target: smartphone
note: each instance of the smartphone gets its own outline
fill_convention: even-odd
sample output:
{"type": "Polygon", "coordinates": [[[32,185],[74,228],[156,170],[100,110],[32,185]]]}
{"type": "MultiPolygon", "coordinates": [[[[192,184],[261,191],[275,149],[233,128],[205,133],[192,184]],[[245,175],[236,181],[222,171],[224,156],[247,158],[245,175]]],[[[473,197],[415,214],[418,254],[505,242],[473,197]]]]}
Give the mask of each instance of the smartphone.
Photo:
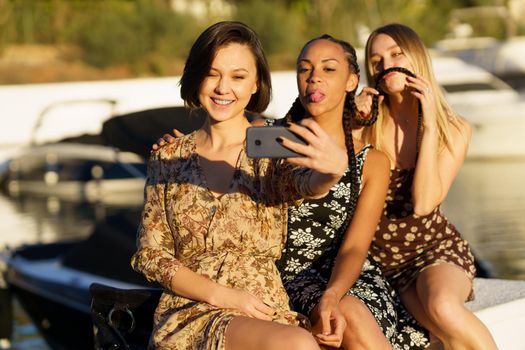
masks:
{"type": "Polygon", "coordinates": [[[255,158],[277,158],[302,157],[303,155],[295,152],[285,147],[277,141],[278,136],[298,143],[307,144],[304,139],[290,131],[285,126],[254,126],[248,128],[246,132],[246,149],[248,157],[255,158]]]}

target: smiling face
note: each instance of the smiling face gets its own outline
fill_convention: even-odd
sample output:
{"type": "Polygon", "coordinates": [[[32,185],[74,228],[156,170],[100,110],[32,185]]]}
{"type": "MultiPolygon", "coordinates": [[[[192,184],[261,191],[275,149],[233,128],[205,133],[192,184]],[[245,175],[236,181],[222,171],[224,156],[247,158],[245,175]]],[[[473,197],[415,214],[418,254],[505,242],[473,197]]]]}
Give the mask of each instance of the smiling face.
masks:
{"type": "Polygon", "coordinates": [[[249,102],[253,94],[257,92],[257,73],[255,57],[248,46],[236,43],[231,43],[218,49],[211,65],[209,73],[202,82],[199,88],[198,98],[201,106],[207,111],[213,123],[237,118],[244,118],[245,109],[249,102]]]}
{"type": "MultiPolygon", "coordinates": [[[[396,67],[402,67],[414,71],[414,70],[406,54],[396,42],[389,36],[385,34],[377,34],[371,43],[369,49],[369,66],[374,76],[389,68],[396,67]]],[[[381,88],[387,93],[398,93],[405,90],[406,76],[404,73],[396,72],[385,74],[381,88]]]]}
{"type": "Polygon", "coordinates": [[[343,48],[338,44],[328,40],[322,39],[318,39],[308,44],[302,51],[298,59],[297,68],[297,80],[300,98],[302,104],[309,115],[315,117],[331,112],[335,112],[340,116],[343,109],[346,93],[355,89],[358,82],[358,78],[356,74],[350,72],[348,61],[343,48]]]}

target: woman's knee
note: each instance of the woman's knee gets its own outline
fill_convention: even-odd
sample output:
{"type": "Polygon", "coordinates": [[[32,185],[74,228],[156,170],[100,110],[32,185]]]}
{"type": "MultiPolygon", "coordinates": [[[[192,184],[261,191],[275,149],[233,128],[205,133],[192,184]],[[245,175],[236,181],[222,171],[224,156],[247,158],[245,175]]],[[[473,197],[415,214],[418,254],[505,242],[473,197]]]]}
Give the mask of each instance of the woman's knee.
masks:
{"type": "Polygon", "coordinates": [[[431,319],[442,327],[443,325],[451,327],[459,327],[461,324],[463,319],[462,314],[465,312],[469,312],[465,308],[463,304],[452,297],[448,297],[446,295],[434,297],[429,299],[426,306],[427,311],[431,319]]]}
{"type": "Polygon", "coordinates": [[[344,332],[343,339],[344,348],[357,349],[380,349],[391,350],[392,348],[389,342],[383,333],[379,325],[370,310],[364,302],[357,298],[352,296],[346,296],[340,301],[341,310],[347,322],[347,326],[344,332]]]}
{"type": "Polygon", "coordinates": [[[354,323],[369,315],[370,311],[366,305],[359,299],[353,296],[344,296],[339,303],[341,311],[346,319],[347,323],[354,323]]]}
{"type": "Polygon", "coordinates": [[[302,328],[298,327],[289,327],[284,331],[273,335],[268,337],[269,342],[268,347],[270,349],[275,349],[306,350],[318,350],[320,349],[312,334],[306,330],[302,328]]]}
{"type": "Polygon", "coordinates": [[[319,350],[318,344],[311,333],[302,328],[298,328],[291,340],[291,345],[290,349],[305,350],[319,350]]]}
{"type": "Polygon", "coordinates": [[[347,325],[345,329],[344,336],[347,340],[356,339],[360,339],[363,332],[369,333],[370,327],[375,327],[377,324],[370,311],[366,305],[358,298],[351,296],[345,296],[340,302],[340,308],[342,313],[345,318],[347,325]]]}

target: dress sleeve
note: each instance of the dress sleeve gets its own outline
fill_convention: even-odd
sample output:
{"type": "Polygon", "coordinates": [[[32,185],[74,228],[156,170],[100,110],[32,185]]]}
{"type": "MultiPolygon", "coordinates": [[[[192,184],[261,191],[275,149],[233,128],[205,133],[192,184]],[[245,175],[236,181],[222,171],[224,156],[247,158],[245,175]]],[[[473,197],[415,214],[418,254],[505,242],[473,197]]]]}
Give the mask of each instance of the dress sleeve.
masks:
{"type": "Polygon", "coordinates": [[[152,153],[147,166],[147,177],[144,192],[145,202],[140,224],[138,229],[137,246],[137,250],[131,260],[131,264],[134,270],[142,274],[150,281],[158,282],[170,291],[172,279],[182,264],[176,257],[173,233],[167,220],[165,195],[168,182],[168,170],[166,161],[161,158],[160,152],[157,151],[152,153]]]}
{"type": "Polygon", "coordinates": [[[312,174],[312,170],[307,168],[299,167],[290,164],[283,160],[278,161],[273,163],[272,167],[274,172],[272,176],[268,179],[271,181],[270,187],[271,186],[273,193],[280,194],[284,200],[286,202],[292,205],[300,205],[303,199],[313,198],[314,197],[309,186],[310,178],[312,174]]]}

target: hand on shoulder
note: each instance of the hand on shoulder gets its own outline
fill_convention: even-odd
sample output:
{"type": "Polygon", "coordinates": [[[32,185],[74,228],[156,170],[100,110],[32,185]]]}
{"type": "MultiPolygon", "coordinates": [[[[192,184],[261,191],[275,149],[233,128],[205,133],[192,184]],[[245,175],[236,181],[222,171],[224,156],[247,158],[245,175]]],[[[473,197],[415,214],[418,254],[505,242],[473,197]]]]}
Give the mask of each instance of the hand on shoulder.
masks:
{"type": "Polygon", "coordinates": [[[174,150],[177,148],[180,143],[185,137],[187,135],[177,136],[176,138],[168,134],[166,134],[154,144],[150,152],[150,159],[167,159],[172,158],[174,150]],[[161,143],[160,140],[168,140],[161,143]]]}
{"type": "Polygon", "coordinates": [[[165,146],[169,144],[173,144],[177,138],[184,136],[184,134],[178,130],[177,129],[173,129],[173,135],[169,134],[165,134],[155,142],[152,146],[152,150],[155,151],[160,149],[165,146]]]}

